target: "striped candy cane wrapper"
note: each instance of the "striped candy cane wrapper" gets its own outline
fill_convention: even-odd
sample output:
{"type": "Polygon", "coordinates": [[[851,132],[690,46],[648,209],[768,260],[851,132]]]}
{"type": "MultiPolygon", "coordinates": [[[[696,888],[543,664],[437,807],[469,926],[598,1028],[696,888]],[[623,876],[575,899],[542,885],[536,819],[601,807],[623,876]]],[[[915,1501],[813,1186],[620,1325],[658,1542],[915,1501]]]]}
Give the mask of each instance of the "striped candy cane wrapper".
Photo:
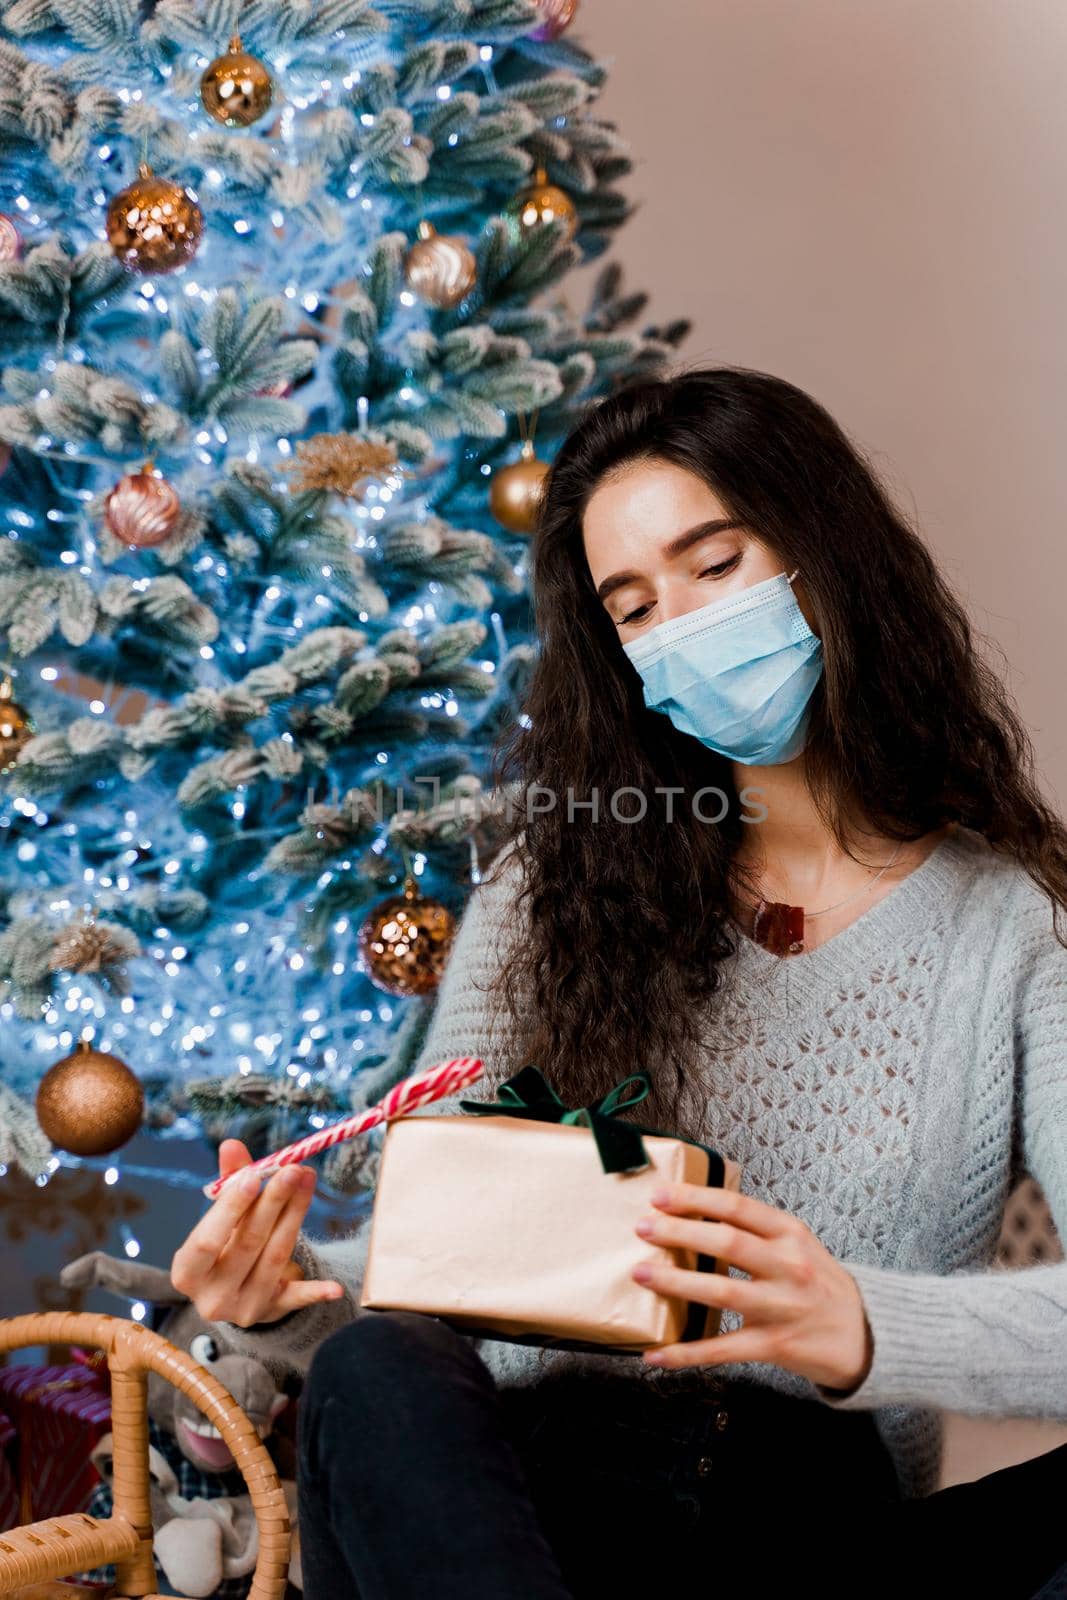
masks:
{"type": "Polygon", "coordinates": [[[215,1200],[230,1180],[251,1171],[259,1173],[264,1180],[285,1166],[299,1163],[358,1135],[383,1122],[406,1115],[422,1106],[447,1096],[467,1086],[482,1075],[483,1063],[480,1058],[465,1056],[445,1061],[399,1082],[374,1106],[305,1137],[242,1168],[225,1178],[219,1177],[203,1187],[203,1193],[210,1199],[215,1200]]]}

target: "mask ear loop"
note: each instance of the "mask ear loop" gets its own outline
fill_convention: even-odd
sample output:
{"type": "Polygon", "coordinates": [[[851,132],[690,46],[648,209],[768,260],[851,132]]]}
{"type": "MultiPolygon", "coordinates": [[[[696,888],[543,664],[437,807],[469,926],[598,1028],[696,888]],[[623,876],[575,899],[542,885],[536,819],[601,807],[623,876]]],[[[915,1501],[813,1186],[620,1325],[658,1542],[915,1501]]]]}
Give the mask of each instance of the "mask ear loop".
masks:
{"type": "Polygon", "coordinates": [[[791,584],[799,572],[799,568],[796,568],[791,575],[787,576],[787,582],[791,584]]]}

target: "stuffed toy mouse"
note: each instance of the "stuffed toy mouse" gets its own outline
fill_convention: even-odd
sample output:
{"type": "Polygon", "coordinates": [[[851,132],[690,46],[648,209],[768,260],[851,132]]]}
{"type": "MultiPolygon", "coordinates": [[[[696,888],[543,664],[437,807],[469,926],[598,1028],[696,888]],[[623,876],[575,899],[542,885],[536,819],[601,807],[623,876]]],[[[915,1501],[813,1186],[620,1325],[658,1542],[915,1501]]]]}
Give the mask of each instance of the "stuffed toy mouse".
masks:
{"type": "MultiPolygon", "coordinates": [[[[240,1600],[249,1590],[258,1551],[258,1529],[247,1488],[221,1435],[184,1394],[157,1374],[148,1374],[151,1494],[155,1560],[173,1591],[192,1600],[240,1600]]],[[[59,1273],[63,1287],[84,1289],[101,1288],[166,1309],[154,1330],[205,1366],[232,1395],[265,1441],[288,1400],[262,1362],[227,1349],[216,1326],[205,1322],[187,1297],[173,1287],[168,1271],[96,1250],[71,1261],[59,1273]]],[[[95,1515],[110,1515],[112,1440],[110,1432],[97,1442],[91,1457],[102,1479],[88,1509],[95,1515]]],[[[289,1580],[302,1588],[296,1521],[296,1485],[282,1478],[293,1531],[289,1580]]]]}

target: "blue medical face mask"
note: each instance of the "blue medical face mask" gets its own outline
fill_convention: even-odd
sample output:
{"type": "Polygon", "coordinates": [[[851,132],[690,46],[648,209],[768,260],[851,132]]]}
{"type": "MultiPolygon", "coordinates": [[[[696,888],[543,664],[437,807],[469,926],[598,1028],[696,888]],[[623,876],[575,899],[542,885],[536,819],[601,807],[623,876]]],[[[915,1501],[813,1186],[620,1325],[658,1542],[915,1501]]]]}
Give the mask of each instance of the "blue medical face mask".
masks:
{"type": "Polygon", "coordinates": [[[822,646],[801,612],[791,587],[799,568],[753,585],[726,600],[713,602],[653,627],[648,633],[622,646],[643,681],[645,705],[668,716],[674,726],[731,760],[750,765],[772,765],[793,759],[804,748],[809,700],[823,672],[822,646]]]}

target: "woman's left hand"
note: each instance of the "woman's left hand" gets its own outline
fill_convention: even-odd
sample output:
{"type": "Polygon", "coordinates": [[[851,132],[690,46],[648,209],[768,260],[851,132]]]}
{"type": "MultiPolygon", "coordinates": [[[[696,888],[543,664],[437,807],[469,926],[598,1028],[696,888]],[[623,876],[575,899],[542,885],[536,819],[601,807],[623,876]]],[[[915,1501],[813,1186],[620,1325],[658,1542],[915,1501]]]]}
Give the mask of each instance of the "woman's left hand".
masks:
{"type": "Polygon", "coordinates": [[[854,1278],[801,1220],[754,1197],[720,1187],[678,1183],[656,1193],[651,1203],[658,1209],[636,1226],[637,1234],[658,1246],[680,1246],[721,1259],[749,1274],[747,1279],[720,1272],[697,1272],[655,1262],[643,1263],[633,1270],[633,1277],[661,1294],[733,1310],[744,1318],[741,1329],[707,1339],[672,1344],[644,1354],[646,1363],[672,1368],[752,1361],[776,1364],[828,1388],[849,1391],[859,1386],[869,1371],[874,1348],[860,1291],[854,1278]]]}

